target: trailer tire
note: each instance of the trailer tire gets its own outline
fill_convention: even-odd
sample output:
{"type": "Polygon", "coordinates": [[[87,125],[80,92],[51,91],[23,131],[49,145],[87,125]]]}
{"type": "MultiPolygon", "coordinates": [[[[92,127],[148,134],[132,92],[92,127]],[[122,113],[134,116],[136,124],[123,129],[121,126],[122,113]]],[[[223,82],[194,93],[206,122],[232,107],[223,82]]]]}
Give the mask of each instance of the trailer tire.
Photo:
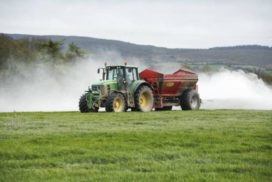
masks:
{"type": "Polygon", "coordinates": [[[106,102],[106,111],[109,112],[125,112],[127,110],[127,106],[125,96],[124,98],[123,94],[119,93],[112,93],[108,98],[106,102]]]}
{"type": "Polygon", "coordinates": [[[154,100],[153,95],[151,88],[145,85],[143,85],[139,87],[135,93],[135,109],[138,111],[144,112],[148,112],[152,110],[154,104],[154,100]]]}
{"type": "Polygon", "coordinates": [[[90,109],[88,106],[87,97],[88,93],[86,93],[84,94],[80,97],[79,104],[79,109],[81,113],[94,112],[98,112],[98,109],[100,108],[96,107],[94,109],[90,109]]]}
{"type": "Polygon", "coordinates": [[[155,111],[168,111],[172,110],[172,106],[166,106],[162,108],[155,108],[155,111]]]}
{"type": "Polygon", "coordinates": [[[198,93],[194,90],[188,90],[184,92],[181,97],[180,102],[180,103],[182,110],[198,110],[200,107],[200,98],[198,93]]]}

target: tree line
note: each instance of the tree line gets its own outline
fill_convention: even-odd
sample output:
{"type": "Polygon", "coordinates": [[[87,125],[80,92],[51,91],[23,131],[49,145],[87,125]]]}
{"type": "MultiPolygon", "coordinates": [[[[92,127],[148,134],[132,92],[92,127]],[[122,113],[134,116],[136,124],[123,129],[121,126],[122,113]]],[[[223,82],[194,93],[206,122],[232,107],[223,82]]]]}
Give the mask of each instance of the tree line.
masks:
{"type": "Polygon", "coordinates": [[[0,70],[8,69],[9,62],[15,60],[24,63],[31,63],[39,61],[46,62],[50,62],[54,64],[72,63],[76,61],[85,57],[86,53],[79,47],[75,43],[70,43],[65,49],[62,41],[54,41],[50,39],[28,38],[14,39],[9,36],[0,33],[0,70]]]}

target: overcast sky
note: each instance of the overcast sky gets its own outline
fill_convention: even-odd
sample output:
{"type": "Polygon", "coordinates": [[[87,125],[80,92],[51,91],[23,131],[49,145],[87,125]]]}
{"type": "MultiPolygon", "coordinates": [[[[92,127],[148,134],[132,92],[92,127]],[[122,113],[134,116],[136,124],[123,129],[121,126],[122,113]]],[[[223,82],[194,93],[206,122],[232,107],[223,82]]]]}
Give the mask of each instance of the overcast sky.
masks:
{"type": "Polygon", "coordinates": [[[5,33],[38,34],[36,35],[75,35],[120,40],[135,43],[152,45],[175,48],[205,48],[219,46],[223,46],[247,44],[258,44],[272,46],[272,0],[186,0],[99,0],[0,0],[0,32],[5,33]]]}

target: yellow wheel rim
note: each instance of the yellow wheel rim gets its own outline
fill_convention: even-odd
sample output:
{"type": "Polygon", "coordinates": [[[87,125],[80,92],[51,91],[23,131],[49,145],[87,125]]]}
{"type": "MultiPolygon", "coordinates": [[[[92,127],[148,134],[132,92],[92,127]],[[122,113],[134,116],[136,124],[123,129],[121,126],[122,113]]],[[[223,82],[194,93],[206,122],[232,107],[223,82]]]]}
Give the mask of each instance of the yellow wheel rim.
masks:
{"type": "Polygon", "coordinates": [[[122,100],[118,97],[114,99],[113,106],[115,112],[121,112],[123,105],[123,104],[122,100]]]}
{"type": "Polygon", "coordinates": [[[148,92],[144,92],[140,95],[139,99],[139,103],[141,108],[146,109],[150,107],[150,103],[153,102],[150,100],[152,100],[151,96],[148,92]]]}
{"type": "Polygon", "coordinates": [[[147,102],[147,99],[143,93],[140,97],[140,105],[143,107],[145,107],[147,102]]]}

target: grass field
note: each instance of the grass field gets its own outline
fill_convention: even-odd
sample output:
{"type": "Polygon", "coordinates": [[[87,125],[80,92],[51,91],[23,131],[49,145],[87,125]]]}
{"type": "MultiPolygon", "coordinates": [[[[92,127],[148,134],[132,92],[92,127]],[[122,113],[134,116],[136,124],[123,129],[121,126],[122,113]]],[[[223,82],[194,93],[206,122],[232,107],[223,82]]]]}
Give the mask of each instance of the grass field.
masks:
{"type": "Polygon", "coordinates": [[[28,113],[0,113],[0,181],[6,182],[11,181],[135,181],[262,181],[272,181],[272,111],[213,110],[207,111],[201,110],[193,112],[176,111],[141,113],[134,112],[120,113],[93,113],[83,114],[76,112],[28,113]]]}

